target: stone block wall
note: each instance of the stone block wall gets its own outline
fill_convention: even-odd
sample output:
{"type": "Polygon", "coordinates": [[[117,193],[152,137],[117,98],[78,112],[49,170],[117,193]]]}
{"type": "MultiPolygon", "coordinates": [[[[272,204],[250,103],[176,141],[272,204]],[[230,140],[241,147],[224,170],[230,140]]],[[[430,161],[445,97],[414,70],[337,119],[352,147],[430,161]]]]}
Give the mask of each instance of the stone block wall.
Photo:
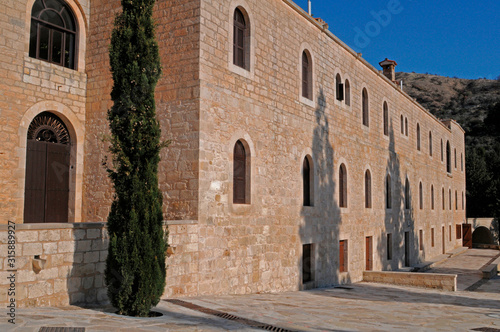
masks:
{"type": "MultiPolygon", "coordinates": [[[[106,230],[103,223],[82,223],[78,224],[17,224],[15,231],[16,240],[15,251],[15,289],[15,297],[18,307],[53,306],[62,306],[72,304],[87,304],[107,302],[107,297],[104,276],[105,263],[107,255],[108,240],[106,230]],[[33,263],[36,257],[46,261],[42,269],[38,270],[33,263]]],[[[2,225],[0,229],[0,263],[2,268],[0,274],[0,303],[8,303],[7,291],[10,285],[7,276],[11,274],[12,267],[8,265],[7,252],[8,228],[2,225]]]]}

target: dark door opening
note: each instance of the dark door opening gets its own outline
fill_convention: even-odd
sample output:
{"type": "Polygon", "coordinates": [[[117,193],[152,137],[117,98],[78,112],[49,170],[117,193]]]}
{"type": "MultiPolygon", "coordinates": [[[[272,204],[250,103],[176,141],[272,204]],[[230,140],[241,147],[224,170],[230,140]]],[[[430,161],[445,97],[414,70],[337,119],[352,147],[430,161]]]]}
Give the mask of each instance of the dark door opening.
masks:
{"type": "Polygon", "coordinates": [[[313,260],[312,244],[304,244],[303,247],[302,268],[303,284],[313,281],[313,274],[312,267],[313,269],[312,258],[313,260]]]}
{"type": "Polygon", "coordinates": [[[370,237],[366,237],[366,271],[371,271],[373,268],[373,253],[372,249],[373,239],[370,235],[370,237]]]}
{"type": "Polygon", "coordinates": [[[410,265],[410,239],[409,232],[405,232],[404,241],[404,261],[405,267],[409,267],[410,265]]]}

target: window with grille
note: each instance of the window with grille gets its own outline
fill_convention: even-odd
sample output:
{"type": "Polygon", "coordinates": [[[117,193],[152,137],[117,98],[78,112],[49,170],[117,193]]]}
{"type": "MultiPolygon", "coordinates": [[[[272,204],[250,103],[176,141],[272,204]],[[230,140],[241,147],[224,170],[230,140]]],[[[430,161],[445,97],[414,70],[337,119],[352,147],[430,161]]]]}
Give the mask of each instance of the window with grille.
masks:
{"type": "Polygon", "coordinates": [[[31,23],[29,53],[30,57],[42,60],[72,69],[76,69],[76,63],[77,25],[72,11],[66,3],[60,0],[36,0],[33,5],[31,15],[31,23]]]}

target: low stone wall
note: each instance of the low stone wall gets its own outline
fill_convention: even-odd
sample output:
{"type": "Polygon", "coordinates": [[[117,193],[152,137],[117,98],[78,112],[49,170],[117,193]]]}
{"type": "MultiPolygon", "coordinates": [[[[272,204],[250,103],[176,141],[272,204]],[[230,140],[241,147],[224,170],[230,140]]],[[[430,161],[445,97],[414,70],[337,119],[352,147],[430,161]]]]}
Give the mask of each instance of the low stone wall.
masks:
{"type": "MultiPolygon", "coordinates": [[[[15,245],[9,242],[9,225],[0,225],[0,306],[7,305],[14,297],[17,307],[54,306],[64,306],[70,304],[96,304],[108,302],[107,291],[104,274],[109,240],[105,223],[66,223],[62,224],[17,224],[10,228],[10,233],[15,236],[15,245]],[[9,251],[11,252],[13,260],[9,261],[9,251]]],[[[171,297],[194,296],[198,294],[198,263],[199,259],[198,242],[198,225],[196,220],[168,221],[170,249],[167,253],[167,274],[166,287],[163,297],[171,297]]]]}
{"type": "Polygon", "coordinates": [[[407,286],[411,286],[428,288],[439,289],[449,291],[457,291],[457,275],[426,273],[402,272],[380,271],[363,271],[363,281],[407,286]]]}
{"type": "Polygon", "coordinates": [[[107,255],[108,237],[103,223],[69,223],[67,224],[17,224],[14,229],[10,226],[10,234],[15,233],[15,247],[12,247],[12,236],[9,248],[9,225],[0,225],[0,265],[2,269],[0,273],[0,302],[2,306],[14,297],[18,307],[51,306],[62,306],[70,304],[83,304],[108,302],[104,278],[105,262],[107,255]],[[9,261],[8,252],[14,253],[14,260],[9,261]]]}

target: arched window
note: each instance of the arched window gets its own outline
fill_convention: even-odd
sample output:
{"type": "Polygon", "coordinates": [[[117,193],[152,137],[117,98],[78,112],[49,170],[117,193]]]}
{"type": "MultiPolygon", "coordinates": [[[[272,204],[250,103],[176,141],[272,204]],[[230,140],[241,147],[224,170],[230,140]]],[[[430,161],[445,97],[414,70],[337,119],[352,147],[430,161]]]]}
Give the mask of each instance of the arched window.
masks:
{"type": "Polygon", "coordinates": [[[458,210],[458,194],[456,190],[455,193],[455,210],[458,210]]]}
{"type": "Polygon", "coordinates": [[[405,118],[405,135],[408,136],[408,120],[409,119],[405,118]]]}
{"type": "Polygon", "coordinates": [[[385,136],[388,136],[389,134],[389,126],[388,121],[389,123],[388,107],[387,102],[384,102],[383,107],[383,131],[385,136]]]}
{"type": "Polygon", "coordinates": [[[445,191],[443,187],[442,190],[442,209],[445,210],[445,191]]]}
{"type": "Polygon", "coordinates": [[[423,189],[421,181],[419,184],[419,206],[422,211],[423,208],[423,189]]]}
{"type": "Polygon", "coordinates": [[[391,178],[389,174],[387,174],[386,179],[386,207],[387,209],[391,209],[392,207],[392,193],[391,182],[391,178]]]}
{"type": "Polygon", "coordinates": [[[446,168],[448,173],[450,173],[452,172],[451,161],[451,150],[449,141],[447,141],[446,146],[446,162],[447,168],[446,168]]]}
{"type": "Polygon", "coordinates": [[[242,141],[238,140],[234,146],[233,161],[233,203],[238,204],[250,204],[250,198],[249,183],[250,177],[249,156],[242,141]]]}
{"type": "Polygon", "coordinates": [[[401,117],[401,134],[404,135],[404,118],[402,114],[401,117]]]}
{"type": "Polygon", "coordinates": [[[344,86],[345,92],[345,104],[348,106],[350,106],[350,84],[348,79],[346,79],[345,82],[345,88],[344,86]]]}
{"type": "Polygon", "coordinates": [[[60,0],[36,0],[32,7],[31,18],[31,28],[30,35],[29,56],[63,66],[71,69],[75,69],[77,34],[77,25],[73,13],[68,5],[60,0]]]}
{"type": "Polygon", "coordinates": [[[432,133],[430,130],[429,135],[429,155],[432,156],[433,154],[433,146],[432,137],[432,133]]]}
{"type": "Polygon", "coordinates": [[[417,138],[417,150],[420,151],[421,149],[421,144],[420,131],[420,127],[418,123],[417,124],[416,134],[417,138]]]}
{"type": "Polygon", "coordinates": [[[303,51],[302,56],[302,96],[308,99],[312,99],[312,71],[311,60],[309,56],[306,51],[303,51]]]}
{"type": "Polygon", "coordinates": [[[344,164],[341,164],[339,170],[339,206],[344,208],[347,207],[347,173],[346,168],[344,164]]]}
{"type": "Polygon", "coordinates": [[[35,117],[28,128],[27,141],[26,163],[24,223],[65,223],[69,221],[69,205],[70,157],[71,142],[69,132],[62,120],[50,112],[43,112],[35,117]]]}
{"type": "Polygon", "coordinates": [[[372,206],[371,187],[371,175],[369,170],[366,170],[365,175],[365,208],[371,208],[372,206]]]}
{"type": "Polygon", "coordinates": [[[363,88],[362,95],[362,119],[363,125],[367,126],[368,128],[369,124],[369,105],[368,94],[366,88],[363,88]]]}
{"type": "Polygon", "coordinates": [[[250,49],[249,40],[250,42],[248,25],[245,19],[243,12],[238,8],[236,8],[234,13],[233,32],[233,61],[234,65],[235,65],[248,70],[249,68],[249,57],[250,49]]]}
{"type": "Polygon", "coordinates": [[[410,188],[410,184],[408,179],[406,179],[405,186],[405,209],[410,209],[411,207],[410,188]]]}
{"type": "Polygon", "coordinates": [[[302,171],[303,183],[303,206],[313,206],[313,198],[314,178],[314,172],[312,166],[312,161],[309,156],[305,156],[303,163],[302,171]]]}
{"type": "Polygon", "coordinates": [[[344,100],[344,86],[342,83],[341,77],[339,73],[338,75],[337,73],[335,82],[336,84],[336,99],[340,101],[344,100]]]}
{"type": "Polygon", "coordinates": [[[431,209],[434,210],[434,188],[432,184],[431,187],[431,209]]]}

